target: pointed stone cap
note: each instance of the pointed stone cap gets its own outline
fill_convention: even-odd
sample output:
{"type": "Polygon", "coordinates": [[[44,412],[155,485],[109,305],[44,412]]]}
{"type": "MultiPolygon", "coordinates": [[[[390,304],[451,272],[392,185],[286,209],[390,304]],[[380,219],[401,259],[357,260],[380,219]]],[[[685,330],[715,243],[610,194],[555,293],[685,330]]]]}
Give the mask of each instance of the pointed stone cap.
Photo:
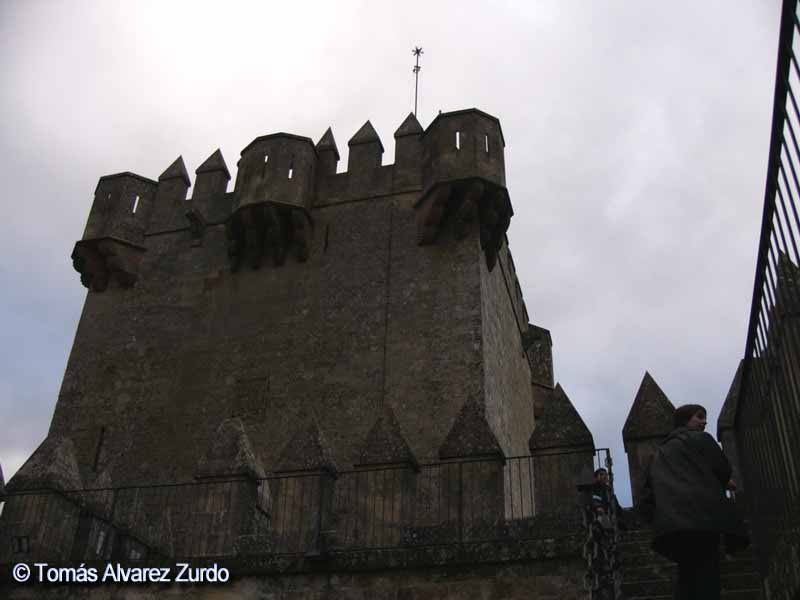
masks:
{"type": "Polygon", "coordinates": [[[717,421],[717,438],[719,439],[723,430],[732,430],[735,424],[735,419],[741,387],[742,370],[744,361],[740,360],[735,374],[717,421]]]}
{"type": "Polygon", "coordinates": [[[530,451],[559,448],[587,447],[594,448],[593,436],[561,386],[558,382],[555,387],[550,393],[545,405],[543,417],[536,420],[534,431],[529,440],[530,451]]]}
{"type": "Polygon", "coordinates": [[[406,117],[406,118],[399,127],[394,134],[395,139],[411,135],[421,135],[424,131],[413,112],[406,117]]]}
{"type": "Polygon", "coordinates": [[[337,471],[330,449],[316,421],[312,419],[308,425],[296,433],[287,444],[280,455],[276,472],[299,471],[326,471],[332,473],[337,471]]]}
{"type": "Polygon", "coordinates": [[[316,145],[316,149],[318,154],[324,151],[333,151],[335,154],[337,162],[340,158],[339,152],[333,135],[331,127],[328,127],[322,137],[316,145]]]}
{"type": "Polygon", "coordinates": [[[368,119],[365,124],[359,129],[349,141],[347,146],[352,146],[376,142],[380,145],[381,152],[385,151],[377,133],[368,119]]]}
{"type": "Polygon", "coordinates": [[[158,178],[158,182],[173,179],[182,179],[187,186],[191,185],[190,179],[182,157],[180,155],[158,178]]]}
{"type": "Polygon", "coordinates": [[[418,464],[404,437],[391,407],[387,406],[382,416],[379,417],[367,435],[359,453],[359,465],[396,464],[405,464],[416,467],[418,464]]]}
{"type": "Polygon", "coordinates": [[[673,428],[673,419],[675,408],[650,374],[646,371],[623,428],[623,441],[662,437],[670,433],[673,428]]]}
{"type": "Polygon", "coordinates": [[[487,421],[484,408],[473,398],[469,398],[463,405],[442,445],[439,450],[440,459],[460,458],[478,456],[496,456],[504,459],[504,454],[498,440],[487,421]]]}
{"type": "Polygon", "coordinates": [[[249,439],[245,432],[242,421],[236,416],[225,420],[219,425],[212,437],[210,447],[206,454],[198,463],[196,474],[196,478],[204,478],[234,476],[246,476],[254,478],[261,478],[265,476],[264,470],[254,453],[249,439]]]}
{"type": "Polygon", "coordinates": [[[70,439],[62,436],[52,436],[45,439],[11,479],[6,487],[7,492],[27,491],[45,489],[65,491],[83,489],[83,484],[75,454],[74,445],[70,439]]]}
{"type": "Polygon", "coordinates": [[[199,175],[201,173],[221,171],[225,173],[227,179],[230,180],[231,177],[228,169],[220,149],[218,149],[213,153],[196,169],[195,173],[199,175]]]}

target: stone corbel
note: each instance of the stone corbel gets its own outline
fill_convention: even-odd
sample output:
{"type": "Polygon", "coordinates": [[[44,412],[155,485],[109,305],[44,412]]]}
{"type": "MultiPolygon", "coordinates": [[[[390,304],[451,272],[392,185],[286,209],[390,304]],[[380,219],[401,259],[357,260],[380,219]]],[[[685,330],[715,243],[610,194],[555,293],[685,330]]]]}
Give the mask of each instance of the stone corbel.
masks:
{"type": "Polygon", "coordinates": [[[513,211],[506,188],[482,178],[474,177],[463,179],[437,182],[425,191],[415,205],[418,245],[425,245],[434,243],[447,220],[452,220],[453,234],[456,239],[464,239],[472,223],[477,219],[479,223],[480,242],[490,271],[495,265],[497,253],[502,245],[513,211]]]}
{"type": "Polygon", "coordinates": [[[77,242],[71,256],[75,270],[81,274],[81,283],[91,291],[101,292],[105,290],[112,279],[125,289],[134,285],[138,277],[138,268],[145,251],[144,247],[111,237],[83,240],[77,242]]]}
{"type": "Polygon", "coordinates": [[[226,225],[229,258],[232,271],[237,271],[244,259],[254,269],[259,268],[264,254],[271,256],[274,266],[284,265],[287,255],[291,250],[298,262],[304,262],[308,259],[311,240],[312,220],[306,209],[297,206],[273,202],[265,202],[243,207],[233,214],[226,225]]]}
{"type": "Polygon", "coordinates": [[[207,224],[206,220],[200,212],[193,208],[185,212],[186,219],[189,221],[190,231],[192,238],[192,246],[199,246],[202,244],[202,240],[207,224]]]}

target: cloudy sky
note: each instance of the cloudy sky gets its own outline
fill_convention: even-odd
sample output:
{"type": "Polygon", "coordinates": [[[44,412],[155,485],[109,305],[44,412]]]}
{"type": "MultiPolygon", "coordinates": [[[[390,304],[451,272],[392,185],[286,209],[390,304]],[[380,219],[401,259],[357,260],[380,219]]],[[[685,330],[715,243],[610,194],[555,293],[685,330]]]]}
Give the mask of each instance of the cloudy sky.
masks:
{"type": "Polygon", "coordinates": [[[383,164],[393,163],[393,132],[413,107],[412,46],[423,46],[419,118],[425,127],[437,112],[476,107],[500,118],[506,139],[507,181],[515,213],[508,236],[532,321],[552,330],[556,375],[594,434],[596,445],[610,447],[617,461],[618,491],[624,505],[630,498],[620,431],[645,370],[649,371],[674,403],[705,403],[714,424],[745,343],[765,178],[780,5],[779,0],[693,1],[411,2],[110,2],[0,1],[0,174],[3,217],[0,221],[0,462],[8,479],[45,436],[86,292],[69,260],[73,244],[81,236],[99,176],[129,170],[154,179],[180,154],[191,172],[219,146],[234,176],[239,151],[256,136],[282,130],[318,139],[330,124],[346,165],[347,140],[369,118],[387,146],[383,164]]]}

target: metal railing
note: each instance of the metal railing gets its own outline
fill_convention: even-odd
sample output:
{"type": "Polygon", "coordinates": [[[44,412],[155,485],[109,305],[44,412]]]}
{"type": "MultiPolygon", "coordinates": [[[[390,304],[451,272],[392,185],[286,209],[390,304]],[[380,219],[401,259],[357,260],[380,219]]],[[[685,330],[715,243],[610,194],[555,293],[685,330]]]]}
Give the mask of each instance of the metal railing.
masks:
{"type": "Polygon", "coordinates": [[[800,195],[800,111],[796,90],[800,90],[800,67],[798,63],[798,32],[797,0],[783,1],[774,98],[772,129],[761,233],[745,355],[742,370],[742,386],[735,419],[736,440],[755,549],[768,598],[796,598],[800,593],[800,348],[800,252],[800,221],[796,202],[800,195]]]}
{"type": "Polygon", "coordinates": [[[173,484],[62,491],[32,491],[9,494],[0,523],[0,564],[25,557],[50,557],[61,560],[132,560],[162,557],[191,558],[230,557],[258,554],[322,557],[334,552],[414,548],[491,541],[579,535],[581,524],[581,507],[575,484],[584,483],[593,468],[612,466],[608,448],[519,457],[458,460],[411,466],[394,465],[344,471],[279,473],[260,479],[236,478],[173,484]],[[559,458],[573,471],[577,458],[583,462],[582,481],[574,481],[570,493],[560,498],[547,498],[546,506],[559,506],[561,511],[537,511],[537,473],[548,473],[559,458]]]}

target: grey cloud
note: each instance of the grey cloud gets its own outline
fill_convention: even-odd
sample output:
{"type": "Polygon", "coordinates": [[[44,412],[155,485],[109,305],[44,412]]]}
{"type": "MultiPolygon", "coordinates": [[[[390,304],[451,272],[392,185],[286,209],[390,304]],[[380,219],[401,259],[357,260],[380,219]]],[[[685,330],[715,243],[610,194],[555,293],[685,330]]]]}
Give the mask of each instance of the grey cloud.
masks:
{"type": "Polygon", "coordinates": [[[515,213],[509,236],[532,321],[553,330],[556,374],[592,430],[598,445],[611,447],[618,464],[618,484],[627,485],[620,430],[645,369],[649,369],[674,403],[701,401],[715,419],[744,346],[763,190],[779,15],[777,6],[745,1],[732,10],[728,3],[479,3],[319,3],[312,6],[178,3],[4,3],[0,20],[0,144],[4,218],[0,228],[3,292],[0,309],[4,331],[0,372],[0,457],[7,478],[46,433],[84,294],[68,258],[73,244],[82,232],[97,177],[126,169],[154,178],[181,153],[190,172],[219,146],[233,172],[239,150],[259,134],[283,130],[318,138],[331,124],[346,166],[347,139],[370,118],[393,159],[392,134],[413,105],[412,46],[423,45],[419,116],[425,126],[438,111],[477,106],[501,118],[505,134],[508,182],[515,213]]]}

